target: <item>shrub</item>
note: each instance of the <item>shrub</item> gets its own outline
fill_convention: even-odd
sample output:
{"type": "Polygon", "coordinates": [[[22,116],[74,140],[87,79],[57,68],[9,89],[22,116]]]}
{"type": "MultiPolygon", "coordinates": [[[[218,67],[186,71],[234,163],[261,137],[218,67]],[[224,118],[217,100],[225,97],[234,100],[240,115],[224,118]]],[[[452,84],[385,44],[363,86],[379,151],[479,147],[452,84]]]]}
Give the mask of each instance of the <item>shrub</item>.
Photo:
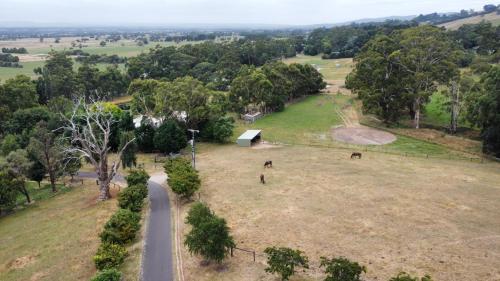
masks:
{"type": "Polygon", "coordinates": [[[215,120],[210,120],[205,128],[202,132],[202,137],[207,140],[216,142],[221,143],[225,142],[232,136],[234,127],[234,119],[231,117],[220,117],[215,120]]]}
{"type": "Polygon", "coordinates": [[[347,259],[342,257],[329,259],[325,257],[321,257],[320,267],[325,267],[325,272],[328,276],[323,280],[328,281],[361,281],[361,274],[366,272],[366,268],[360,265],[356,262],[352,262],[347,259]]]}
{"type": "Polygon", "coordinates": [[[96,267],[99,271],[100,270],[115,268],[119,267],[124,261],[124,260],[127,255],[127,250],[121,245],[109,243],[102,243],[93,259],[96,267]]]}
{"type": "Polygon", "coordinates": [[[201,182],[198,175],[197,171],[193,169],[189,161],[183,158],[177,158],[169,160],[165,163],[165,171],[168,175],[168,183],[174,193],[184,198],[189,198],[200,188],[201,182]]]}
{"type": "Polygon", "coordinates": [[[294,250],[289,248],[283,247],[278,248],[274,247],[267,247],[264,251],[267,255],[267,261],[268,267],[264,270],[269,273],[277,273],[281,275],[281,280],[288,280],[295,272],[295,267],[300,266],[304,268],[309,268],[308,262],[308,258],[304,256],[302,251],[298,250],[294,250]]]}
{"type": "Polygon", "coordinates": [[[113,269],[107,269],[97,273],[91,280],[92,281],[120,281],[121,279],[122,274],[117,269],[111,268],[113,269]]]}
{"type": "Polygon", "coordinates": [[[179,157],[178,158],[170,159],[167,160],[164,166],[165,172],[165,173],[169,174],[173,172],[176,169],[188,169],[192,166],[191,165],[190,161],[185,158],[179,157]]]}
{"type": "Polygon", "coordinates": [[[187,246],[190,253],[199,254],[209,261],[215,261],[219,263],[226,257],[229,249],[236,246],[235,244],[225,220],[214,215],[203,220],[199,225],[194,226],[190,232],[186,236],[184,244],[187,246]]]}
{"type": "Polygon", "coordinates": [[[102,233],[100,235],[102,243],[109,242],[107,243],[125,244],[132,241],[135,237],[137,232],[140,228],[140,215],[131,211],[127,209],[119,209],[108,221],[105,225],[102,233]]]}
{"type": "Polygon", "coordinates": [[[9,154],[12,151],[16,151],[14,150],[20,149],[20,146],[15,135],[11,134],[9,134],[5,136],[0,146],[0,150],[1,154],[5,156],[9,154]]]}
{"type": "Polygon", "coordinates": [[[119,193],[118,198],[118,203],[120,208],[130,210],[134,212],[140,212],[143,206],[144,200],[147,196],[148,191],[146,186],[142,184],[135,185],[129,186],[119,193]]]}
{"type": "Polygon", "coordinates": [[[195,170],[191,168],[192,169],[178,169],[169,174],[168,181],[169,186],[171,187],[172,191],[183,198],[189,198],[200,188],[201,182],[199,178],[198,174],[195,170]]]}
{"type": "Polygon", "coordinates": [[[146,185],[150,177],[148,173],[142,169],[138,169],[136,170],[132,170],[125,178],[127,182],[128,186],[139,185],[139,184],[146,185]]]}
{"type": "Polygon", "coordinates": [[[204,222],[208,220],[214,216],[212,212],[205,204],[198,202],[197,202],[190,209],[186,218],[186,223],[190,224],[191,226],[195,227],[199,226],[202,222],[204,222]]]}
{"type": "Polygon", "coordinates": [[[390,279],[389,281],[432,281],[432,278],[428,275],[425,276],[421,278],[415,277],[413,277],[408,274],[404,272],[400,272],[397,276],[390,279]]]}

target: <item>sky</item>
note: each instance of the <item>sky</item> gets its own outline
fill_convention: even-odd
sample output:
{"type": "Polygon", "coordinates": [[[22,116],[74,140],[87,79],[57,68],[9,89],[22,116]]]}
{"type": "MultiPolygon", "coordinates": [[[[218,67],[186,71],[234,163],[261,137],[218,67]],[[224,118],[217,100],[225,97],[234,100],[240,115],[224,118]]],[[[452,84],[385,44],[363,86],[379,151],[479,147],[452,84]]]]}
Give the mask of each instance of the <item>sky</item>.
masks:
{"type": "Polygon", "coordinates": [[[333,23],[337,23],[366,18],[415,15],[436,12],[456,12],[462,9],[472,9],[481,10],[483,5],[490,3],[499,4],[493,1],[475,0],[0,0],[0,22],[51,23],[58,23],[92,25],[118,25],[149,24],[153,25],[186,24],[268,24],[299,25],[333,23]]]}

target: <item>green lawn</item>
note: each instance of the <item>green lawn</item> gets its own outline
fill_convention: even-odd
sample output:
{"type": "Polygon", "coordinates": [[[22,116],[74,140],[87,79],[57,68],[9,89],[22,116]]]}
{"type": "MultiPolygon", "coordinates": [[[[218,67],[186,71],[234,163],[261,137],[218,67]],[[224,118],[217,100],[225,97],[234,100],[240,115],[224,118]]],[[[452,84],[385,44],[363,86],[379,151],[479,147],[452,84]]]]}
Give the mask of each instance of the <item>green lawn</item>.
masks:
{"type": "Polygon", "coordinates": [[[437,92],[432,95],[429,103],[425,107],[424,117],[422,121],[429,124],[439,126],[449,126],[450,122],[450,114],[446,108],[449,100],[446,96],[439,92],[437,92]]]}
{"type": "MultiPolygon", "coordinates": [[[[26,182],[26,186],[32,201],[38,201],[47,199],[55,196],[61,194],[70,190],[70,188],[65,186],[61,184],[56,184],[58,191],[57,193],[53,193],[50,184],[43,182],[39,188],[38,183],[32,181],[26,182]]],[[[17,198],[17,205],[26,203],[26,197],[20,193],[17,198]]]]}
{"type": "Polygon", "coordinates": [[[444,155],[453,154],[453,152],[443,146],[414,138],[398,135],[396,141],[390,144],[378,146],[373,145],[369,146],[363,146],[347,144],[331,140],[331,128],[344,124],[336,112],[334,108],[340,109],[353,102],[352,97],[341,95],[329,95],[323,94],[308,97],[304,100],[288,106],[284,111],[270,114],[258,120],[251,125],[239,120],[236,125],[233,136],[233,141],[247,129],[259,129],[263,131],[262,136],[265,141],[289,144],[311,145],[315,145],[354,149],[362,150],[366,149],[392,153],[408,154],[425,156],[426,155],[444,155]]]}
{"type": "Polygon", "coordinates": [[[296,142],[310,143],[329,139],[329,131],[333,126],[342,124],[340,117],[335,112],[335,107],[346,102],[347,97],[343,96],[323,95],[309,96],[303,101],[288,106],[283,112],[279,112],[268,115],[252,124],[247,124],[239,122],[234,135],[235,138],[247,129],[263,129],[263,138],[268,141],[276,141],[288,143],[298,143],[296,142]]]}

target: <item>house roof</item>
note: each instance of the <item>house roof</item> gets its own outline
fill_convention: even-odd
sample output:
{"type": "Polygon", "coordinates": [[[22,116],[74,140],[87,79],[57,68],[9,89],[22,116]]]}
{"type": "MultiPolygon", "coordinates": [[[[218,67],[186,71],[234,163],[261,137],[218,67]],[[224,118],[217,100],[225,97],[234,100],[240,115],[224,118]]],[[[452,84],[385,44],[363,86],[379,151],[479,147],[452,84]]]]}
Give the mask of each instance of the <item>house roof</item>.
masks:
{"type": "Polygon", "coordinates": [[[255,138],[255,137],[261,133],[261,130],[247,130],[247,131],[242,134],[242,135],[238,137],[239,140],[243,139],[247,140],[251,140],[255,138]]]}

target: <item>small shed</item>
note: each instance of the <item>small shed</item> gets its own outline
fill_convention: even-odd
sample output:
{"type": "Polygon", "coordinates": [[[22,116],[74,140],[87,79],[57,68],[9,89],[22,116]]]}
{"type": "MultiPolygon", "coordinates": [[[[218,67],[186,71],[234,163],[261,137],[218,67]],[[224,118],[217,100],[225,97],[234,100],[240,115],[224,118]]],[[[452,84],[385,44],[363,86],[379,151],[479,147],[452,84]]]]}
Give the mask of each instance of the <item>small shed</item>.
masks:
{"type": "Polygon", "coordinates": [[[249,147],[253,144],[261,140],[261,130],[247,130],[247,131],[240,136],[239,136],[237,140],[237,144],[242,147],[249,147]]]}

